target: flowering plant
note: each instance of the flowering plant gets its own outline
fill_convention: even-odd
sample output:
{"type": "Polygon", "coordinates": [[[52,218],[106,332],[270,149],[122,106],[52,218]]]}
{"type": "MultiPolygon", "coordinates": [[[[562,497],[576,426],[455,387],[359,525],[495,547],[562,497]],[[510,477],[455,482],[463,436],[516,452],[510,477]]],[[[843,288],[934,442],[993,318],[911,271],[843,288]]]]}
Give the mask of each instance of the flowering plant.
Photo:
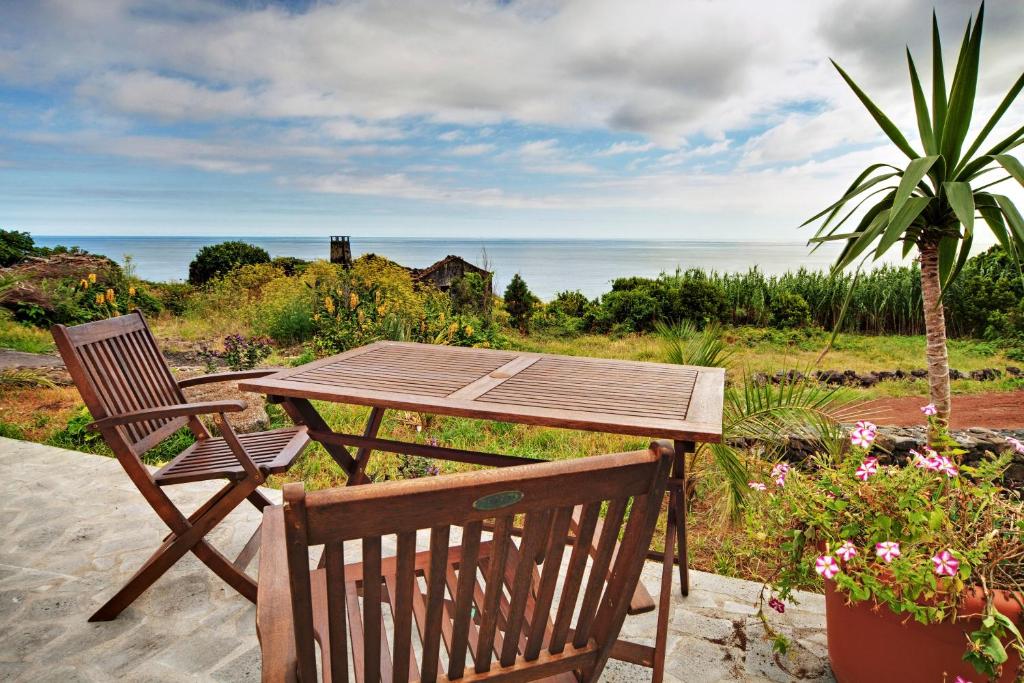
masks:
{"type": "Polygon", "coordinates": [[[221,355],[231,370],[239,371],[253,369],[269,357],[272,351],[269,340],[264,337],[246,337],[236,334],[225,337],[224,342],[224,351],[221,355]]]}
{"type": "MultiPolygon", "coordinates": [[[[1008,646],[1024,653],[1024,640],[1018,626],[994,607],[995,593],[1004,592],[1019,602],[1024,581],[1024,506],[1019,493],[1002,487],[1001,478],[1015,448],[1024,453],[1024,444],[1009,441],[1007,452],[970,465],[961,462],[964,453],[940,426],[929,409],[925,411],[942,445],[917,454],[907,463],[895,463],[874,448],[877,428],[869,422],[859,422],[850,434],[851,448],[841,456],[816,456],[806,468],[774,466],[767,483],[752,481],[747,527],[761,538],[781,538],[784,558],[769,581],[770,608],[780,611],[786,600],[793,601],[795,590],[828,580],[852,602],[871,601],[925,625],[955,618],[965,595],[977,590],[986,600],[979,629],[970,634],[964,657],[981,673],[993,677],[1007,659],[1008,646]]],[[[762,594],[760,615],[779,650],[785,651],[789,643],[769,626],[762,594]]]]}

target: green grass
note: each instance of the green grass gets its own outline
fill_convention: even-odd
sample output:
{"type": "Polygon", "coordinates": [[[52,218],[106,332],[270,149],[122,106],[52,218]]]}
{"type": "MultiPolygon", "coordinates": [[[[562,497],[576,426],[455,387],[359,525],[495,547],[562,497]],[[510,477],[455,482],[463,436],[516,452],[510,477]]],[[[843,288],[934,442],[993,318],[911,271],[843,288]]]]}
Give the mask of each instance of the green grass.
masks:
{"type": "Polygon", "coordinates": [[[56,347],[48,331],[38,328],[21,324],[8,319],[0,319],[0,347],[28,353],[53,353],[56,347]]]}

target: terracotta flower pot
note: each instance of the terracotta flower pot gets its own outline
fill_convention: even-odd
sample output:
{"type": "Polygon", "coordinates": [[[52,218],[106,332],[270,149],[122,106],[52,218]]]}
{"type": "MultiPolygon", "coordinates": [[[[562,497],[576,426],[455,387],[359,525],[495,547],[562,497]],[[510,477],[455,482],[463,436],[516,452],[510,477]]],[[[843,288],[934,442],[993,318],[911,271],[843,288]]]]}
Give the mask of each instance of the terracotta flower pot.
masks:
{"type": "MultiPolygon", "coordinates": [[[[962,660],[967,644],[966,635],[980,627],[980,618],[961,619],[926,625],[907,619],[907,615],[897,615],[884,606],[876,607],[872,600],[846,604],[847,595],[835,589],[833,581],[826,581],[825,591],[828,648],[833,672],[840,683],[858,683],[870,681],[895,681],[932,683],[953,682],[958,675],[969,681],[980,683],[986,678],[975,671],[971,664],[962,660]]],[[[996,596],[996,607],[1019,627],[1024,624],[1021,607],[1004,593],[996,596]]],[[[999,683],[1013,683],[1020,660],[1017,651],[1008,647],[1009,660],[1004,664],[999,683]]],[[[978,591],[965,597],[960,615],[980,614],[984,603],[978,591]]]]}

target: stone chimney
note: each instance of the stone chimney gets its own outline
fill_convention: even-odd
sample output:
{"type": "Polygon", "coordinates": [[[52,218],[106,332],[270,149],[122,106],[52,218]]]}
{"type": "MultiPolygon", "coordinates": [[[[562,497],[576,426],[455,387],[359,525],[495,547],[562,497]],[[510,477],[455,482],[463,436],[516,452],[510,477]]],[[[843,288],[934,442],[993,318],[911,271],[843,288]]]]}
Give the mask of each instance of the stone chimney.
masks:
{"type": "Polygon", "coordinates": [[[336,264],[341,264],[345,269],[352,267],[352,257],[351,253],[350,240],[348,236],[332,236],[330,239],[330,262],[336,264]]]}

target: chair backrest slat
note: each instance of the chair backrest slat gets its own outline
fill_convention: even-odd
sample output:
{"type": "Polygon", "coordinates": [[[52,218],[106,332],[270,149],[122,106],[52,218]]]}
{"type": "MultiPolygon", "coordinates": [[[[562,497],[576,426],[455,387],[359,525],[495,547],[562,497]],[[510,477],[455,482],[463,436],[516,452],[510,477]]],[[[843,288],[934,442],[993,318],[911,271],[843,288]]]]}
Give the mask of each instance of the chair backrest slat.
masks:
{"type": "MultiPolygon", "coordinates": [[[[136,311],[131,314],[71,327],[56,325],[52,332],[64,361],[90,412],[95,419],[121,415],[133,411],[156,408],[185,402],[185,398],[169,370],[141,313],[136,311]]],[[[170,418],[128,424],[115,430],[124,440],[129,449],[140,455],[189,422],[186,418],[170,418]]]]}
{"type": "Polygon", "coordinates": [[[579,613],[573,641],[574,647],[582,647],[587,643],[601,593],[605,586],[612,557],[625,512],[626,500],[621,498],[610,501],[602,526],[601,532],[579,613]]]}
{"type": "Polygon", "coordinates": [[[563,651],[579,594],[579,590],[586,567],[590,547],[598,521],[601,507],[600,503],[591,503],[583,506],[576,538],[566,574],[565,585],[561,595],[550,643],[550,651],[557,654],[563,651]]]}
{"type": "Polygon", "coordinates": [[[511,516],[497,518],[493,534],[493,544],[488,561],[485,589],[483,600],[482,615],[475,664],[475,673],[483,673],[489,670],[494,649],[495,637],[501,613],[499,609],[500,602],[504,597],[504,575],[505,563],[511,541],[511,528],[514,521],[511,516]]]}
{"type": "Polygon", "coordinates": [[[381,567],[381,537],[364,538],[362,542],[363,576],[362,585],[363,589],[364,673],[364,679],[375,682],[380,676],[381,654],[381,584],[382,580],[381,567]]]}
{"type": "Polygon", "coordinates": [[[416,536],[415,532],[405,532],[397,536],[396,557],[396,571],[394,575],[394,583],[388,586],[393,609],[394,631],[394,650],[396,654],[393,670],[393,679],[396,683],[409,681],[413,671],[418,678],[418,671],[412,653],[413,585],[416,580],[415,570],[416,536]],[[403,652],[411,653],[408,657],[396,656],[403,652]]]}
{"type": "Polygon", "coordinates": [[[543,646],[545,634],[552,603],[559,576],[566,547],[565,539],[568,535],[573,509],[570,505],[558,509],[553,518],[545,556],[542,577],[538,588],[534,613],[539,616],[531,624],[527,647],[523,657],[528,661],[537,658],[543,646]]]}
{"type": "Polygon", "coordinates": [[[328,610],[332,617],[329,622],[328,631],[333,650],[330,666],[332,681],[348,681],[348,661],[346,617],[347,610],[345,573],[343,544],[339,542],[324,545],[325,575],[328,610]]]}
{"type": "Polygon", "coordinates": [[[457,582],[454,592],[453,625],[452,645],[449,657],[448,679],[457,679],[463,675],[465,667],[465,658],[468,646],[473,607],[474,589],[476,585],[479,554],[483,522],[474,521],[469,523],[463,528],[457,582]]]}
{"type": "Polygon", "coordinates": [[[459,680],[467,675],[467,657],[477,677],[514,675],[515,680],[529,680],[532,666],[540,676],[574,669],[583,681],[599,675],[618,634],[654,528],[674,452],[671,446],[656,444],[650,451],[308,493],[296,484],[285,487],[285,520],[296,645],[302,679],[316,677],[309,565],[309,546],[324,545],[327,616],[330,647],[324,649],[324,667],[335,681],[347,680],[349,653],[357,682],[459,680]],[[347,571],[343,565],[343,542],[359,540],[363,562],[347,571]],[[385,541],[397,540],[395,557],[383,557],[385,541]],[[417,553],[418,531],[423,544],[429,534],[429,550],[417,553]],[[513,539],[515,521],[522,520],[522,539],[513,539]],[[453,532],[462,536],[451,545],[453,532]]]}
{"type": "Polygon", "coordinates": [[[427,581],[426,614],[423,641],[423,655],[421,667],[421,680],[434,680],[439,666],[440,645],[444,602],[446,598],[446,574],[448,563],[448,548],[450,533],[450,527],[446,525],[430,528],[430,562],[426,576],[427,581]]]}

